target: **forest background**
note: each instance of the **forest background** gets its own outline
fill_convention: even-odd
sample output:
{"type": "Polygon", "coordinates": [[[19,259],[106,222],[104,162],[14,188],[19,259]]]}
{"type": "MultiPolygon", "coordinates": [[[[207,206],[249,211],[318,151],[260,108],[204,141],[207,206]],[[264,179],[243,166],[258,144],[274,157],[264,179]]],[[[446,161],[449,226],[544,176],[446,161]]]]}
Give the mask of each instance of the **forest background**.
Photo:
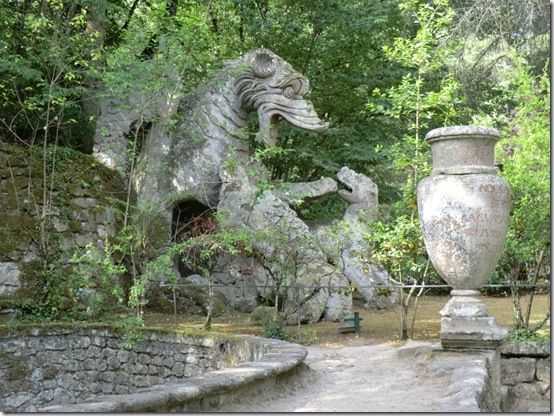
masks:
{"type": "MultiPolygon", "coordinates": [[[[318,135],[283,126],[278,149],[261,153],[275,181],[309,181],[334,174],[345,165],[372,178],[379,187],[380,214],[369,239],[374,246],[374,256],[385,265],[393,278],[404,283],[443,283],[429,265],[420,233],[414,185],[431,171],[430,147],[422,138],[433,128],[451,125],[479,124],[497,128],[503,135],[496,148],[496,161],[512,189],[512,211],[506,251],[490,283],[532,284],[550,280],[550,145],[549,136],[550,94],[550,4],[543,0],[173,0],[3,0],[0,9],[0,139],[43,155],[45,188],[53,155],[61,157],[73,151],[91,154],[99,99],[105,94],[151,93],[162,88],[169,76],[180,78],[179,95],[192,91],[230,60],[259,46],[273,50],[311,81],[309,97],[320,116],[331,123],[327,132],[318,135]]],[[[345,208],[339,197],[328,197],[297,209],[304,219],[322,221],[340,217],[345,208]]],[[[515,315],[516,327],[529,327],[521,308],[515,315]]],[[[515,306],[519,302],[520,288],[511,289],[515,306]]],[[[249,126],[253,137],[256,127],[249,126]]]]}

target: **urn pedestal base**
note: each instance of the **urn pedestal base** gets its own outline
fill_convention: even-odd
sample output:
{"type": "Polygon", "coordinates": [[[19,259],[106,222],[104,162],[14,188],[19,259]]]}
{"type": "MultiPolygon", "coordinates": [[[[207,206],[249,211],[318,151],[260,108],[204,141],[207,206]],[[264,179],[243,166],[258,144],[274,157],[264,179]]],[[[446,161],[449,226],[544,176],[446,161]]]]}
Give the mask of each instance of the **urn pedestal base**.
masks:
{"type": "Polygon", "coordinates": [[[452,297],[441,311],[441,346],[444,348],[466,348],[493,349],[498,347],[507,336],[507,330],[498,325],[495,318],[488,316],[488,311],[483,302],[479,299],[480,293],[476,290],[451,290],[452,297]]]}

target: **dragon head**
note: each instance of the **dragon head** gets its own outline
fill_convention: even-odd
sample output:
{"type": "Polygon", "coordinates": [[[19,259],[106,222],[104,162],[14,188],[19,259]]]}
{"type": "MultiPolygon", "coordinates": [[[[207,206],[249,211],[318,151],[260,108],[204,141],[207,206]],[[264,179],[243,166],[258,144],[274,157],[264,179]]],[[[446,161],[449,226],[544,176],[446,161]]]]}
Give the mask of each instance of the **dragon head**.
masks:
{"type": "Polygon", "coordinates": [[[328,123],[323,122],[317,115],[311,102],[302,98],[309,89],[308,79],[293,69],[291,65],[269,50],[265,49],[258,49],[244,57],[248,70],[236,80],[235,86],[242,108],[247,111],[256,111],[258,115],[259,126],[263,141],[269,146],[274,146],[276,142],[278,125],[284,119],[296,126],[306,130],[320,132],[327,129],[328,123]]]}
{"type": "Polygon", "coordinates": [[[346,167],[342,167],[337,174],[338,182],[345,188],[338,191],[340,197],[347,201],[350,205],[361,205],[369,207],[376,207],[378,198],[378,187],[370,178],[362,174],[360,174],[346,167]]]}

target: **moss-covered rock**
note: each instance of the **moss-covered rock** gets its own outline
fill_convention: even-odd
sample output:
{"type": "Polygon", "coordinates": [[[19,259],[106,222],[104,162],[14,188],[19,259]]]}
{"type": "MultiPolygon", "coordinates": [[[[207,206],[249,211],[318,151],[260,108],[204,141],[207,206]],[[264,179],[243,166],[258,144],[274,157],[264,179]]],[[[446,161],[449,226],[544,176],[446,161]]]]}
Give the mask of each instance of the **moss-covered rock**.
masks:
{"type": "MultiPolygon", "coordinates": [[[[115,227],[113,215],[107,215],[106,211],[112,204],[112,198],[125,199],[124,182],[118,173],[100,164],[90,156],[62,147],[58,148],[55,155],[56,167],[55,172],[50,172],[54,156],[53,149],[48,149],[46,161],[47,179],[43,175],[44,163],[42,149],[29,150],[10,143],[0,142],[0,262],[16,262],[21,272],[21,288],[16,292],[19,299],[36,298],[41,292],[38,287],[37,276],[44,263],[41,259],[45,254],[41,248],[41,234],[46,242],[48,258],[47,263],[57,262],[57,267],[64,267],[71,256],[75,242],[98,241],[106,238],[107,228],[113,232],[115,227]],[[94,223],[100,217],[109,223],[110,227],[102,229],[102,236],[93,235],[99,230],[94,223]],[[47,184],[46,194],[48,202],[46,214],[44,218],[44,183],[47,184]],[[83,224],[88,225],[85,230],[83,224]]],[[[3,283],[0,275],[0,290],[3,283]]]]}

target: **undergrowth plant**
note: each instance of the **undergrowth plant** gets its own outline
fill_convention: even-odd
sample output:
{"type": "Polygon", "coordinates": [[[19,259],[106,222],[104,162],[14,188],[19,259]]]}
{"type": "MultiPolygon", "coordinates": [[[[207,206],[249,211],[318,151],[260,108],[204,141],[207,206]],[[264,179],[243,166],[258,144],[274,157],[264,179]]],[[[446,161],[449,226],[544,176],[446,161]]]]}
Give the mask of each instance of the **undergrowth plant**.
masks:
{"type": "Polygon", "coordinates": [[[177,255],[188,269],[195,270],[208,280],[208,303],[206,307],[206,316],[204,327],[207,330],[211,329],[214,292],[213,271],[219,256],[226,254],[231,255],[252,255],[254,250],[252,243],[256,236],[253,232],[242,229],[220,226],[223,222],[223,214],[217,212],[214,217],[214,223],[209,227],[199,226],[188,235],[183,235],[180,241],[173,244],[168,252],[162,257],[166,259],[174,259],[177,255]]]}

